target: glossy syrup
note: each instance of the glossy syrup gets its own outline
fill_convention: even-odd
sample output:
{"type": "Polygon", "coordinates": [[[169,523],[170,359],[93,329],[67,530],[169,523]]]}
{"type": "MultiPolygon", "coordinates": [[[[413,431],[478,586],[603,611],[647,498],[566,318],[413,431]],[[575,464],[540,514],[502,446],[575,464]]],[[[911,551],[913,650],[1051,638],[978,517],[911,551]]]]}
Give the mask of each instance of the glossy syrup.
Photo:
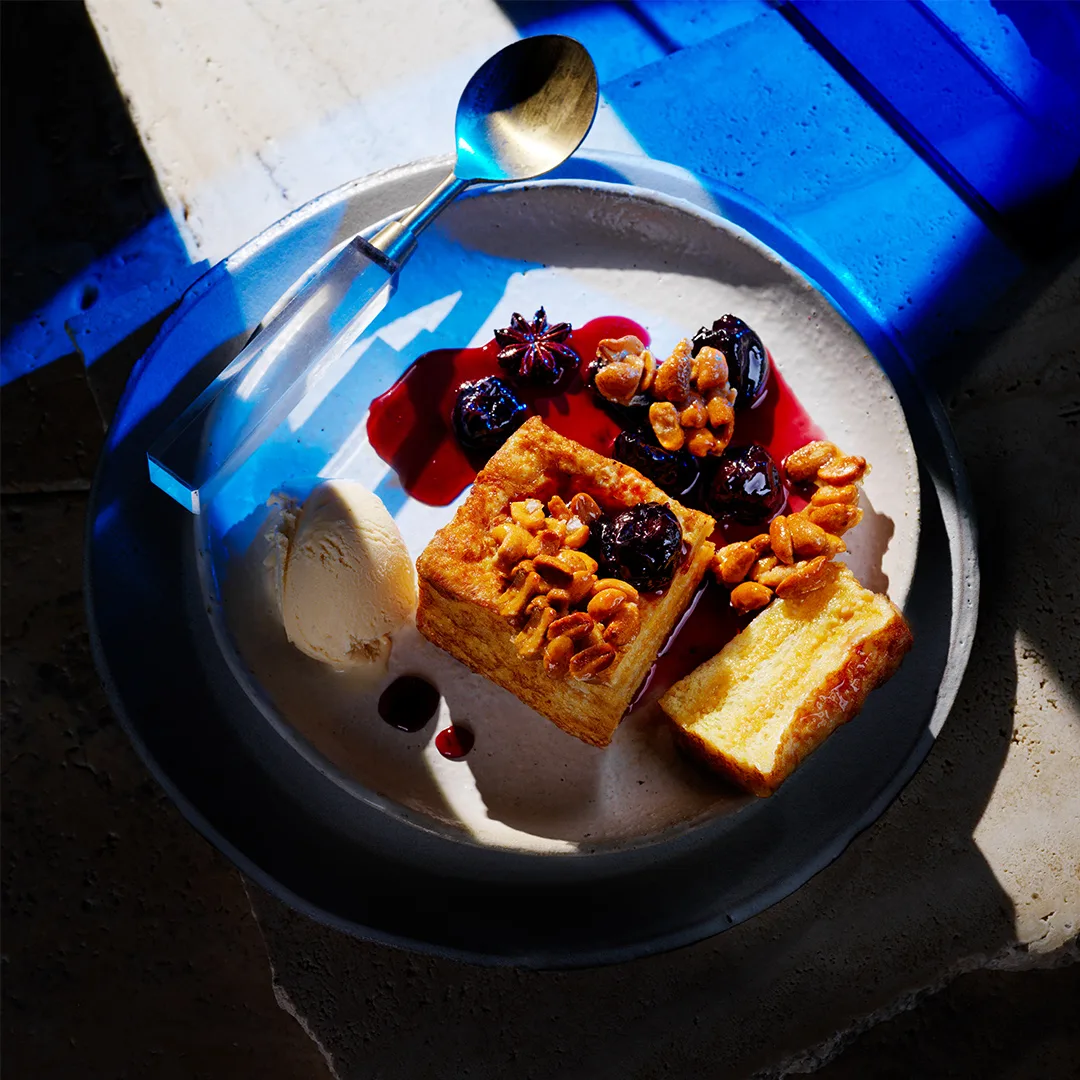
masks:
{"type": "MultiPolygon", "coordinates": [[[[424,504],[439,506],[449,504],[472,482],[487,458],[484,454],[474,455],[461,447],[454,436],[450,421],[458,389],[463,383],[494,375],[505,377],[507,372],[497,362],[498,345],[493,340],[481,347],[456,350],[438,350],[422,355],[389,390],[372,401],[367,426],[370,444],[380,457],[394,469],[408,494],[424,504]]],[[[570,373],[560,391],[553,395],[540,388],[515,384],[515,390],[526,404],[553,429],[609,457],[620,428],[597,404],[582,380],[601,340],[634,334],[648,345],[647,331],[631,320],[615,316],[594,319],[574,331],[566,341],[582,359],[577,371],[570,373]]]]}
{"type": "Polygon", "coordinates": [[[435,741],[436,748],[442,756],[450,760],[461,760],[467,755],[474,745],[475,737],[471,729],[458,725],[452,725],[438,732],[435,741]]]}
{"type": "Polygon", "coordinates": [[[440,699],[439,691],[423,677],[412,675],[403,675],[395,679],[381,694],[378,704],[378,711],[382,719],[391,726],[402,731],[413,733],[425,727],[438,710],[440,699]]]}
{"type": "MultiPolygon", "coordinates": [[[[486,456],[471,456],[455,441],[450,420],[458,388],[465,382],[492,375],[506,376],[496,358],[498,345],[493,341],[479,348],[435,351],[421,356],[388,391],[372,402],[368,423],[369,442],[381,458],[395,469],[407,493],[428,505],[448,505],[473,481],[486,456]]],[[[557,395],[514,384],[519,396],[553,429],[609,457],[620,426],[599,407],[583,380],[600,340],[634,334],[648,345],[649,334],[634,321],[616,315],[591,320],[567,339],[582,361],[557,395]]],[[[654,702],[664,691],[722,649],[753,617],[734,612],[725,589],[709,573],[677,627],[672,633],[630,707],[637,710],[654,702]]],[[[825,436],[794,395],[770,353],[771,371],[766,392],[754,409],[736,414],[734,446],[758,442],[778,461],[802,445],[825,436]]],[[[719,526],[711,539],[719,546],[755,535],[761,529],[734,524],[719,526]]],[[[439,738],[453,751],[459,738],[453,727],[441,731],[435,742],[443,756],[454,757],[439,744],[439,738]]],[[[790,493],[789,511],[800,509],[806,501],[795,490],[790,493]]],[[[468,744],[461,756],[472,746],[472,733],[463,728],[468,744]]]]}

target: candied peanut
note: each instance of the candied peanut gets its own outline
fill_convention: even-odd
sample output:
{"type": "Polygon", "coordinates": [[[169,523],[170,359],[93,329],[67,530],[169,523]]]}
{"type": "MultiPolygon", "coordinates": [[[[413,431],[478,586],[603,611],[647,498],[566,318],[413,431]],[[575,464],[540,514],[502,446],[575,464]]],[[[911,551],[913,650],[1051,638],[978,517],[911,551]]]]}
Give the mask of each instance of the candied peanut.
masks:
{"type": "Polygon", "coordinates": [[[701,428],[705,426],[708,418],[704,401],[700,395],[692,391],[679,412],[680,424],[685,428],[701,428]]]}
{"type": "Polygon", "coordinates": [[[843,553],[847,551],[846,542],[838,535],[830,534],[826,533],[829,544],[829,550],[828,555],[833,556],[843,553]]]}
{"type": "Polygon", "coordinates": [[[611,644],[601,643],[582,650],[570,658],[569,669],[571,676],[580,679],[584,679],[596,674],[609,666],[614,660],[616,653],[615,649],[611,644]]]}
{"type": "Polygon", "coordinates": [[[658,367],[652,387],[653,396],[674,403],[684,402],[689,396],[691,389],[691,377],[693,366],[690,354],[691,344],[685,339],[676,346],[671,356],[658,367]]]}
{"type": "Polygon", "coordinates": [[[596,371],[594,382],[598,392],[609,401],[628,406],[637,393],[644,373],[644,360],[640,357],[634,357],[623,361],[609,363],[596,371]]]}
{"type": "Polygon", "coordinates": [[[553,673],[565,667],[574,652],[575,646],[574,640],[567,636],[561,636],[549,641],[544,651],[544,664],[547,671],[553,673]]]}
{"type": "Polygon", "coordinates": [[[617,339],[604,339],[599,342],[597,348],[597,357],[608,363],[622,361],[631,356],[641,356],[645,351],[645,347],[639,338],[633,335],[626,335],[617,339]]]}
{"type": "Polygon", "coordinates": [[[613,578],[603,578],[596,581],[593,587],[593,594],[594,596],[605,590],[612,589],[616,589],[622,591],[630,601],[636,602],[639,598],[638,590],[630,584],[619,579],[613,578]]]}
{"type": "Polygon", "coordinates": [[[644,364],[644,371],[638,389],[639,393],[647,392],[653,385],[658,366],[654,357],[647,349],[642,355],[642,359],[644,364]]]}
{"type": "Polygon", "coordinates": [[[544,529],[555,534],[561,542],[566,535],[567,527],[567,521],[552,517],[547,517],[545,521],[544,529]]]}
{"type": "Polygon", "coordinates": [[[713,429],[719,429],[734,424],[734,410],[722,392],[709,397],[706,404],[708,423],[713,429]]]}
{"type": "Polygon", "coordinates": [[[714,433],[706,428],[702,428],[692,431],[686,443],[687,449],[693,456],[701,458],[711,455],[720,456],[728,443],[718,439],[714,433]]]}
{"type": "Polygon", "coordinates": [[[561,550],[562,544],[557,533],[551,530],[545,529],[530,538],[527,554],[531,559],[541,555],[551,556],[555,555],[561,550]]]}
{"type": "Polygon", "coordinates": [[[588,596],[592,590],[596,580],[592,573],[584,570],[575,572],[573,581],[568,589],[571,604],[578,604],[588,596]]]}
{"type": "Polygon", "coordinates": [[[564,541],[565,546],[573,550],[580,549],[588,542],[590,535],[590,529],[577,518],[573,516],[567,523],[567,529],[564,541]]]}
{"type": "Polygon", "coordinates": [[[580,570],[592,574],[598,570],[598,564],[594,558],[584,551],[572,549],[564,549],[561,553],[561,561],[576,572],[580,570]]]}
{"type": "Polygon", "coordinates": [[[639,606],[635,603],[627,601],[617,608],[612,617],[608,621],[603,633],[604,641],[617,647],[627,645],[635,639],[640,629],[641,620],[639,606]]]}
{"type": "Polygon", "coordinates": [[[525,626],[515,638],[515,644],[520,655],[524,657],[533,657],[539,652],[545,641],[548,628],[556,618],[556,612],[549,606],[534,608],[525,626]]]}
{"type": "Polygon", "coordinates": [[[572,513],[566,502],[560,496],[556,495],[550,498],[547,505],[549,513],[553,518],[565,521],[571,517],[572,513]]]}
{"type": "Polygon", "coordinates": [[[727,383],[729,375],[726,359],[721,351],[710,346],[703,346],[693,359],[693,380],[699,392],[704,392],[727,383]]]}
{"type": "Polygon", "coordinates": [[[850,505],[856,505],[859,500],[859,488],[854,484],[834,487],[825,485],[816,489],[810,499],[811,505],[820,506],[840,503],[850,505]]]}
{"type": "Polygon", "coordinates": [[[796,565],[785,579],[777,585],[775,591],[777,596],[782,599],[802,597],[823,586],[827,581],[826,573],[830,558],[824,554],[796,565]]]}
{"type": "Polygon", "coordinates": [[[807,444],[789,454],[782,464],[785,473],[792,482],[802,482],[812,479],[819,469],[839,453],[835,445],[830,442],[818,440],[807,444]]]}
{"type": "Polygon", "coordinates": [[[502,539],[496,552],[495,559],[497,565],[504,570],[509,570],[529,554],[529,549],[533,541],[532,535],[524,529],[516,525],[505,525],[493,531],[493,536],[497,530],[502,532],[502,539]]]}
{"type": "Polygon", "coordinates": [[[769,554],[758,558],[751,569],[750,574],[751,580],[760,581],[759,575],[766,573],[779,565],[779,561],[775,555],[769,554]]]}
{"type": "Polygon", "coordinates": [[[808,518],[827,532],[836,535],[840,535],[860,522],[862,518],[862,512],[859,508],[844,504],[835,503],[822,506],[809,506],[805,512],[808,518]]]}
{"type": "Polygon", "coordinates": [[[779,563],[771,569],[760,572],[753,579],[756,583],[764,585],[772,589],[776,589],[784,580],[794,572],[795,566],[786,566],[779,563]]]}
{"type": "Polygon", "coordinates": [[[829,534],[802,513],[798,513],[787,516],[787,524],[791,537],[793,548],[796,555],[800,557],[812,557],[830,552],[829,534]]]}
{"type": "Polygon", "coordinates": [[[780,562],[789,565],[794,561],[793,543],[787,520],[783,515],[778,515],[770,524],[769,533],[772,550],[780,562]]]}
{"type": "Polygon", "coordinates": [[[819,482],[836,486],[845,486],[853,484],[862,479],[868,469],[865,458],[853,455],[841,455],[826,463],[817,470],[816,478],[819,482]]]}
{"type": "Polygon", "coordinates": [[[657,440],[664,449],[674,451],[681,450],[685,437],[675,406],[668,401],[652,403],[649,410],[649,421],[657,440]]]}
{"type": "Polygon", "coordinates": [[[602,623],[594,622],[586,635],[578,639],[578,644],[579,650],[590,647],[603,644],[604,642],[604,627],[602,623]]]}
{"type": "MultiPolygon", "coordinates": [[[[561,588],[551,588],[546,595],[542,597],[542,602],[555,610],[560,614],[565,614],[569,608],[571,602],[569,590],[561,588]]],[[[537,603],[541,598],[538,597],[529,603],[537,603]]]]}
{"type": "Polygon", "coordinates": [[[601,508],[591,496],[583,492],[579,492],[572,497],[569,504],[570,511],[585,525],[590,525],[603,514],[601,508]]]}
{"type": "Polygon", "coordinates": [[[566,588],[571,584],[576,567],[570,566],[557,555],[550,555],[544,554],[536,557],[533,561],[536,572],[550,585],[554,587],[566,588]]]}
{"type": "Polygon", "coordinates": [[[595,620],[585,612],[572,612],[554,621],[549,627],[547,632],[549,640],[564,635],[574,639],[586,636],[595,624],[595,620]]]}
{"type": "Polygon", "coordinates": [[[538,499],[529,499],[521,501],[513,501],[510,505],[511,518],[518,524],[531,531],[536,531],[544,524],[546,517],[543,504],[538,499]]]}
{"type": "Polygon", "coordinates": [[[744,580],[758,557],[750,543],[740,541],[728,545],[716,551],[714,558],[715,571],[720,581],[729,586],[736,585],[744,580]]]}
{"type": "Polygon", "coordinates": [[[498,599],[498,610],[503,616],[511,619],[516,618],[521,614],[529,600],[539,592],[543,591],[543,584],[539,574],[532,570],[523,571],[519,569],[511,583],[498,599]]]}
{"type": "Polygon", "coordinates": [[[772,598],[772,591],[767,587],[757,582],[747,581],[738,585],[733,590],[730,597],[732,606],[736,609],[744,612],[758,609],[767,606],[772,598]]]}
{"type": "Polygon", "coordinates": [[[616,609],[628,601],[627,594],[620,589],[601,589],[590,600],[587,607],[588,614],[601,622],[605,622],[615,613],[616,609]]]}
{"type": "Polygon", "coordinates": [[[758,556],[770,549],[771,543],[771,539],[768,533],[762,533],[752,538],[748,542],[758,556]]]}

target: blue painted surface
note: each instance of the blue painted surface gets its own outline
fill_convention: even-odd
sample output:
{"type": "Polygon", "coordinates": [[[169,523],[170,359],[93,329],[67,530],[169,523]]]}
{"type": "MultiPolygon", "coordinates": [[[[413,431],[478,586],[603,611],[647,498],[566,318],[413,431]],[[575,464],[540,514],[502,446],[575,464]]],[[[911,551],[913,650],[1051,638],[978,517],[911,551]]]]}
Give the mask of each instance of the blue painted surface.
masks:
{"type": "Polygon", "coordinates": [[[849,75],[870,100],[986,219],[1010,231],[1016,244],[1045,238],[1027,236],[1027,207],[1057,196],[1080,166],[1080,12],[1065,4],[995,5],[1011,14],[1011,18],[988,4],[922,3],[917,0],[868,6],[866,14],[853,18],[851,3],[796,0],[783,9],[796,14],[796,25],[810,24],[850,68],[849,75]],[[1056,74],[1038,59],[1055,30],[1061,39],[1075,38],[1073,70],[1056,74]],[[1028,25],[1023,13],[1032,8],[1040,13],[1025,36],[1014,24],[1028,25]],[[1023,224],[1009,224],[1019,214],[1023,224]]]}
{"type": "Polygon", "coordinates": [[[65,326],[71,321],[80,345],[86,345],[94,359],[122,338],[176,301],[202,269],[193,274],[188,254],[171,216],[163,211],[142,228],[66,283],[33,316],[16,326],[0,346],[0,386],[77,350],[65,326]],[[96,341],[99,322],[102,333],[101,341],[96,341]]]}
{"type": "Polygon", "coordinates": [[[947,345],[953,332],[976,321],[990,298],[999,297],[1024,273],[1024,264],[780,14],[769,11],[721,36],[679,52],[604,88],[608,100],[651,156],[671,160],[750,195],[814,242],[836,274],[849,282],[872,310],[895,327],[909,354],[926,361],[947,345]],[[725,78],[701,78],[702,71],[725,72],[725,78]],[[688,120],[687,100],[694,101],[694,116],[688,120]]]}

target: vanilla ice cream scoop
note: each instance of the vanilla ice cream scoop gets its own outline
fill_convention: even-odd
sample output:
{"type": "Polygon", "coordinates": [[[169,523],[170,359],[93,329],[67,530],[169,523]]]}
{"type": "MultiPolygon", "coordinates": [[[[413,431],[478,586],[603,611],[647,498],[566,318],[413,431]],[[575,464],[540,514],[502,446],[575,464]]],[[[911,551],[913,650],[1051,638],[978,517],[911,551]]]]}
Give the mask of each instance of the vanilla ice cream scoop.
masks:
{"type": "Polygon", "coordinates": [[[338,667],[387,663],[390,651],[390,635],[413,617],[417,602],[416,572],[396,524],[380,499],[356,481],[330,480],[320,483],[302,505],[288,547],[281,586],[282,619],[289,641],[308,656],[338,667]]]}

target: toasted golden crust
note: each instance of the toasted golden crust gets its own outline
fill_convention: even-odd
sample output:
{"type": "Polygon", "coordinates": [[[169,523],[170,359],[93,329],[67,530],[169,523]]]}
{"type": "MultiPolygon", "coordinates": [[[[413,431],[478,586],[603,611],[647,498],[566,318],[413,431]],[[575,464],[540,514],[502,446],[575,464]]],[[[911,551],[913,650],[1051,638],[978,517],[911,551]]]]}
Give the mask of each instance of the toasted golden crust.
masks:
{"type": "Polygon", "coordinates": [[[902,613],[886,598],[863,589],[846,567],[833,566],[825,587],[799,600],[776,601],[714,657],[671,688],[660,701],[682,743],[709,766],[758,796],[770,795],[831,732],[860,712],[869,693],[893,675],[913,642],[910,629],[902,613]]]}
{"type": "Polygon", "coordinates": [[[708,539],[715,525],[710,516],[681,506],[635,470],[596,453],[550,430],[540,418],[532,418],[491,458],[451,522],[436,534],[416,563],[421,587],[416,625],[425,636],[478,673],[503,686],[566,731],[595,746],[606,746],[633,696],[704,575],[715,549],[708,539]],[[548,673],[539,660],[518,655],[513,631],[496,607],[505,584],[494,566],[495,541],[489,536],[492,525],[506,514],[509,501],[529,498],[546,499],[569,492],[586,491],[607,509],[649,501],[667,504],[682,526],[686,553],[671,585],[661,594],[641,596],[641,629],[631,643],[619,649],[614,663],[588,681],[548,673]]]}

